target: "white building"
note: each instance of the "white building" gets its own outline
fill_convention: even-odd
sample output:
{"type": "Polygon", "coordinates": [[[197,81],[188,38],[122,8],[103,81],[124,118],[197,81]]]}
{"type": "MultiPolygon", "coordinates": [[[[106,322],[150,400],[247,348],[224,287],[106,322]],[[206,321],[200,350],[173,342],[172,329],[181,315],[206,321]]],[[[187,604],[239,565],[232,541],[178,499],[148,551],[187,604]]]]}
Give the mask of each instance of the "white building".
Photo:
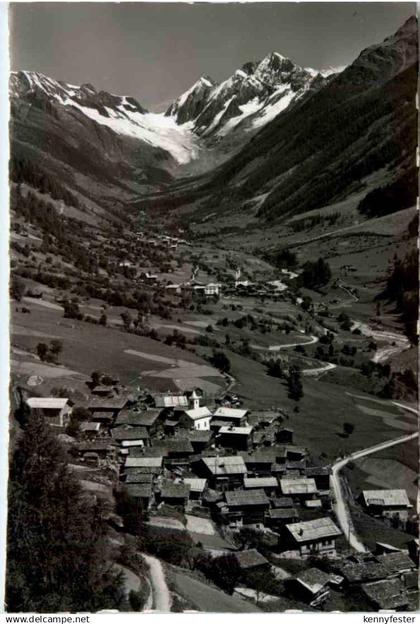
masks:
{"type": "Polygon", "coordinates": [[[180,417],[180,424],[187,427],[191,429],[200,430],[210,430],[210,423],[212,416],[212,414],[209,409],[205,406],[201,407],[197,406],[189,410],[185,410],[184,414],[180,417]]]}
{"type": "Polygon", "coordinates": [[[30,408],[31,412],[41,414],[47,423],[52,426],[63,427],[67,426],[70,418],[71,409],[68,398],[48,397],[29,397],[26,402],[30,408]]]}

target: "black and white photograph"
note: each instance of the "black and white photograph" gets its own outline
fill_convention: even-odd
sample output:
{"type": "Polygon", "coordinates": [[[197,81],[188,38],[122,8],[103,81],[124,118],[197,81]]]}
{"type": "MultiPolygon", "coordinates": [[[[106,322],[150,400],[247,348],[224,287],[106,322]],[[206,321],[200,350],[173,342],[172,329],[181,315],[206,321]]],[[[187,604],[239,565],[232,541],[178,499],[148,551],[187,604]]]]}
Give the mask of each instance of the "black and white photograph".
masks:
{"type": "Polygon", "coordinates": [[[243,614],[416,613],[419,607],[418,424],[418,40],[417,5],[409,2],[13,2],[8,5],[10,67],[3,77],[9,129],[1,149],[9,149],[4,211],[9,215],[7,267],[9,327],[3,327],[9,345],[5,421],[7,433],[2,452],[9,469],[5,481],[5,575],[3,612],[15,614],[243,614]]]}

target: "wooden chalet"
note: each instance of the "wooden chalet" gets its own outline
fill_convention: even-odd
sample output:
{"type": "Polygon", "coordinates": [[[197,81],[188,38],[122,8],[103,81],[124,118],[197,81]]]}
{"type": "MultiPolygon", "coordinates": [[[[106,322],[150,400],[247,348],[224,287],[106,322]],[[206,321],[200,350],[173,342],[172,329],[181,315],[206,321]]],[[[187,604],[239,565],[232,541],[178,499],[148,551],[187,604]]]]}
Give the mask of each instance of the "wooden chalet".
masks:
{"type": "Polygon", "coordinates": [[[252,445],[252,432],[253,428],[250,426],[238,426],[230,425],[220,427],[216,438],[217,444],[225,448],[240,450],[248,450],[252,445]]]}
{"type": "Polygon", "coordinates": [[[335,556],[336,552],[336,540],[341,534],[340,530],[329,517],[318,518],[318,519],[288,524],[285,527],[285,534],[287,549],[293,550],[297,550],[302,558],[306,558],[312,555],[331,556],[335,556]]]}
{"type": "Polygon", "coordinates": [[[264,490],[268,496],[272,496],[278,493],[279,489],[279,485],[278,481],[276,477],[244,477],[244,486],[245,490],[249,490],[260,489],[264,490]]]}
{"type": "Polygon", "coordinates": [[[240,456],[214,456],[210,457],[202,457],[197,463],[195,469],[197,476],[208,479],[209,487],[224,490],[243,486],[243,481],[247,471],[243,458],[240,456]]]}
{"type": "Polygon", "coordinates": [[[314,607],[319,605],[326,600],[329,594],[329,585],[331,580],[331,576],[325,572],[317,568],[309,568],[299,573],[292,578],[285,581],[285,589],[297,599],[314,607]]]}
{"type": "Polygon", "coordinates": [[[382,490],[364,490],[361,495],[361,499],[362,503],[368,512],[375,516],[391,519],[397,517],[403,521],[407,521],[409,512],[412,508],[405,489],[384,489],[382,490]]]}
{"type": "Polygon", "coordinates": [[[173,506],[184,507],[186,506],[189,498],[190,486],[188,483],[182,482],[164,481],[160,486],[157,496],[158,501],[173,506]]]}
{"type": "Polygon", "coordinates": [[[221,507],[221,516],[224,522],[227,522],[231,526],[241,526],[246,525],[251,526],[257,529],[262,529],[264,525],[265,512],[269,509],[270,502],[264,490],[235,490],[235,491],[225,491],[225,505],[221,507]]]}

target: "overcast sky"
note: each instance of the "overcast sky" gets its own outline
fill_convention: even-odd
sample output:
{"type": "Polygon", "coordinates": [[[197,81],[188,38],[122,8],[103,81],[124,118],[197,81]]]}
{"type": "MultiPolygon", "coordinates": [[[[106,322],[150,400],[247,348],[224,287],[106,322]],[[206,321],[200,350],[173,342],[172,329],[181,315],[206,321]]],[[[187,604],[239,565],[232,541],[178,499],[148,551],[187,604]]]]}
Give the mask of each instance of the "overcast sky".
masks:
{"type": "Polygon", "coordinates": [[[184,91],[202,75],[208,75],[218,81],[226,78],[247,61],[261,59],[272,51],[277,51],[303,66],[310,66],[318,69],[346,65],[356,58],[362,49],[390,35],[409,17],[415,13],[415,3],[289,3],[209,4],[67,3],[12,3],[10,8],[12,69],[36,70],[55,78],[75,84],[90,82],[97,88],[120,94],[134,95],[142,105],[152,110],[161,110],[184,91]]]}

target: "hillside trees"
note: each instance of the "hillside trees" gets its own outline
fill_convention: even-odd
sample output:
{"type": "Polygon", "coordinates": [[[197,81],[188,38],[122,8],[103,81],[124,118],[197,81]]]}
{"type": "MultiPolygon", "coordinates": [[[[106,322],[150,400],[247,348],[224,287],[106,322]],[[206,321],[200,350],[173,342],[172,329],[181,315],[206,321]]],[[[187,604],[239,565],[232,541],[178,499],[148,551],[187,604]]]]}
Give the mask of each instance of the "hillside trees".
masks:
{"type": "Polygon", "coordinates": [[[226,355],[223,351],[215,351],[210,359],[210,363],[216,368],[222,372],[227,373],[230,371],[231,366],[230,361],[226,355]]]}
{"type": "Polygon", "coordinates": [[[293,400],[298,402],[304,396],[302,380],[301,379],[301,374],[300,370],[295,367],[291,367],[289,372],[288,381],[288,396],[293,400]]]}
{"type": "Polygon", "coordinates": [[[112,571],[105,534],[102,504],[83,494],[78,482],[68,470],[64,450],[39,415],[31,414],[11,460],[9,488],[8,539],[6,597],[8,611],[60,612],[65,611],[95,611],[99,609],[117,607],[122,597],[121,581],[112,571]]]}
{"type": "Polygon", "coordinates": [[[311,289],[318,288],[326,285],[331,280],[331,270],[329,264],[322,258],[320,258],[315,262],[307,261],[303,266],[303,270],[298,279],[301,286],[311,289]]]}
{"type": "Polygon", "coordinates": [[[417,329],[418,305],[419,301],[418,294],[418,262],[417,251],[412,250],[403,259],[394,257],[390,271],[388,275],[385,289],[381,295],[381,297],[395,302],[404,324],[406,335],[413,344],[417,344],[418,340],[417,329]]]}
{"type": "Polygon", "coordinates": [[[418,170],[414,167],[402,175],[395,181],[385,186],[374,189],[363,198],[358,206],[358,211],[370,218],[387,215],[415,205],[417,196],[418,184],[418,170]]]}

